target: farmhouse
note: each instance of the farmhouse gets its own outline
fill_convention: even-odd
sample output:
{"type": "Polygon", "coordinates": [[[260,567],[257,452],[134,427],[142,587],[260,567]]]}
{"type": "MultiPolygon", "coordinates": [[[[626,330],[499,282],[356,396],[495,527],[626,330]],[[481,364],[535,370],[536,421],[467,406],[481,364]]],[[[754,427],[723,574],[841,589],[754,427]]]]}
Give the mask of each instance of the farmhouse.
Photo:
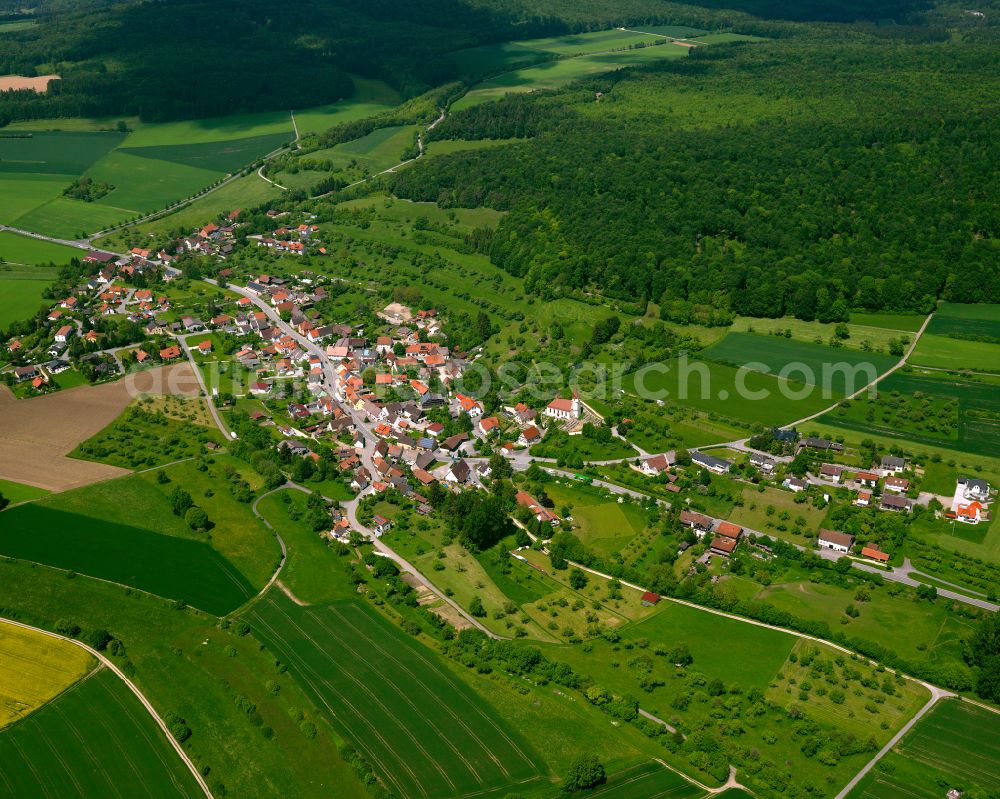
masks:
{"type": "Polygon", "coordinates": [[[159,355],[160,359],[165,361],[174,360],[180,357],[181,354],[180,349],[177,345],[172,345],[159,351],[159,355]]]}
{"type": "Polygon", "coordinates": [[[691,452],[692,463],[702,467],[709,471],[719,474],[724,474],[729,471],[732,465],[730,461],[697,451],[691,452]]]}
{"type": "Polygon", "coordinates": [[[842,532],[823,529],[821,529],[818,538],[818,545],[822,548],[845,553],[849,552],[855,541],[854,536],[842,532]]]}
{"type": "Polygon", "coordinates": [[[22,382],[34,379],[40,375],[39,368],[33,365],[27,365],[29,366],[17,367],[14,370],[14,375],[17,382],[22,382]]]}
{"type": "Polygon", "coordinates": [[[838,452],[843,450],[843,445],[826,439],[815,437],[805,437],[799,443],[799,447],[838,452]]]}
{"type": "Polygon", "coordinates": [[[771,457],[766,454],[758,452],[752,452],[749,459],[750,464],[762,472],[769,473],[773,472],[777,462],[771,457]]]}
{"type": "Polygon", "coordinates": [[[743,528],[733,523],[726,521],[719,521],[714,531],[720,537],[732,539],[736,542],[742,536],[743,528]]]}
{"type": "Polygon", "coordinates": [[[662,473],[668,469],[674,464],[676,456],[674,450],[666,453],[658,455],[645,459],[640,466],[640,470],[643,474],[650,475],[657,475],[662,473]]]}
{"type": "Polygon", "coordinates": [[[466,461],[460,459],[452,464],[448,469],[445,475],[445,480],[449,482],[461,484],[468,482],[471,474],[471,470],[466,461]]]}
{"type": "Polygon", "coordinates": [[[820,476],[834,482],[839,482],[843,471],[843,467],[837,464],[824,463],[820,469],[820,476]]]}
{"type": "Polygon", "coordinates": [[[63,325],[56,333],[54,339],[58,343],[66,343],[73,333],[74,329],[72,325],[63,325]]]}
{"type": "Polygon", "coordinates": [[[382,535],[390,529],[392,525],[391,521],[380,515],[375,515],[372,520],[372,528],[377,535],[382,535]]]}

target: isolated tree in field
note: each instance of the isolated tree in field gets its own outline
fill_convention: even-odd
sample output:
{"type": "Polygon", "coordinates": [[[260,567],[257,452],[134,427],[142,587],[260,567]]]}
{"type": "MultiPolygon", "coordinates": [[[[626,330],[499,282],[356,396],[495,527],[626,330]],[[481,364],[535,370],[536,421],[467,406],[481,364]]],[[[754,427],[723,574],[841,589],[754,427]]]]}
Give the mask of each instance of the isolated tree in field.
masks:
{"type": "Polygon", "coordinates": [[[175,515],[182,516],[186,513],[188,509],[192,507],[193,501],[189,492],[179,486],[174,488],[169,497],[170,504],[175,515]]]}
{"type": "Polygon", "coordinates": [[[581,590],[587,585],[588,579],[585,573],[581,569],[575,568],[571,570],[569,577],[569,583],[574,590],[581,590]]]}
{"type": "Polygon", "coordinates": [[[474,617],[483,618],[487,615],[486,611],[480,598],[477,596],[471,600],[469,607],[470,612],[474,617]]]}
{"type": "Polygon", "coordinates": [[[9,500],[0,493],[0,511],[4,508],[9,504],[9,500]]]}
{"type": "Polygon", "coordinates": [[[564,780],[563,791],[568,792],[574,792],[589,789],[606,782],[606,770],[595,754],[585,754],[576,760],[571,766],[564,780]]]}
{"type": "Polygon", "coordinates": [[[202,531],[208,528],[209,522],[207,513],[201,508],[196,506],[192,506],[186,512],[184,517],[187,524],[194,530],[202,531]]]}

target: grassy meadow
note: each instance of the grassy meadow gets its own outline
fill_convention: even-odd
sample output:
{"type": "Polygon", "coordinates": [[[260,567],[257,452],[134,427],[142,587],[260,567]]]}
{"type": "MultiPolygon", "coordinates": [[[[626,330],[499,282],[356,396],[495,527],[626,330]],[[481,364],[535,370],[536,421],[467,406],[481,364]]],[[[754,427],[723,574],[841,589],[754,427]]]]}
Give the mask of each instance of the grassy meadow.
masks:
{"type": "Polygon", "coordinates": [[[4,762],[3,776],[0,780],[0,796],[12,799],[29,796],[146,796],[155,799],[197,799],[204,794],[187,767],[176,754],[158,726],[121,680],[106,668],[80,682],[51,703],[0,734],[0,758],[4,762]]]}
{"type": "Polygon", "coordinates": [[[29,485],[0,479],[0,494],[12,504],[39,499],[49,494],[48,490],[29,485]]]}

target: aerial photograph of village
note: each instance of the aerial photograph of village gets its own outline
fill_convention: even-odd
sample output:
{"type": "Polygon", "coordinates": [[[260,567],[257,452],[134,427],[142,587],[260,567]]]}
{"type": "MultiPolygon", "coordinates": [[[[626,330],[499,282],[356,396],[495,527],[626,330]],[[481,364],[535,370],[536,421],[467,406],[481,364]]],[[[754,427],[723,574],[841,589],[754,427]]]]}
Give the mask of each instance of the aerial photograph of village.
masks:
{"type": "Polygon", "coordinates": [[[0,0],[0,799],[1000,799],[1000,0],[40,0],[0,0]]]}

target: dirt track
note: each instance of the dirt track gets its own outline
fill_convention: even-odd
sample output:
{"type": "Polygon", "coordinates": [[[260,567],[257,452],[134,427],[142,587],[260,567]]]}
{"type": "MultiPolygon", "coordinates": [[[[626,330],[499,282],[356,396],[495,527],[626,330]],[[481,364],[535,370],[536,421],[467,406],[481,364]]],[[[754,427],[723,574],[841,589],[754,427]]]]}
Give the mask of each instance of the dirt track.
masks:
{"type": "Polygon", "coordinates": [[[0,478],[56,491],[62,491],[128,474],[126,469],[65,457],[81,442],[93,436],[117,418],[139,392],[196,395],[200,392],[188,365],[184,364],[143,372],[115,382],[94,386],[84,386],[20,401],[4,385],[0,388],[0,478]]]}

